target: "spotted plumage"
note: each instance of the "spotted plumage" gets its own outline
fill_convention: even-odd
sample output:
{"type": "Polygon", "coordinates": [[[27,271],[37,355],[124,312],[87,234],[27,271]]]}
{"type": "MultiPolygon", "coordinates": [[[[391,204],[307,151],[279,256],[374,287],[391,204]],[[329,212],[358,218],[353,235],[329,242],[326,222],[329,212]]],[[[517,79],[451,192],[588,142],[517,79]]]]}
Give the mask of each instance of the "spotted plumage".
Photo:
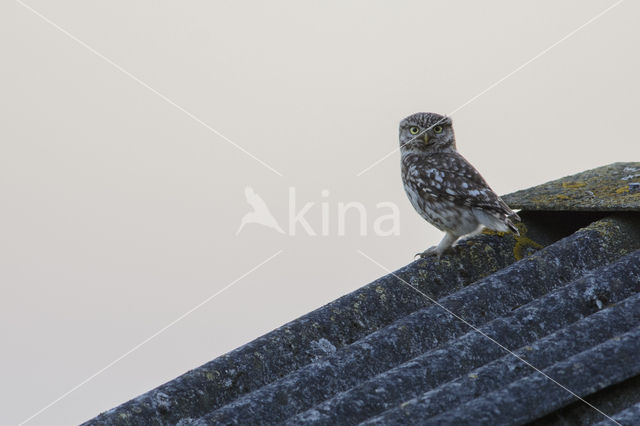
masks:
{"type": "Polygon", "coordinates": [[[477,170],[461,155],[457,152],[451,118],[432,113],[417,113],[402,120],[400,124],[400,142],[403,185],[412,205],[423,218],[439,229],[446,232],[445,236],[437,247],[432,247],[419,255],[424,256],[435,254],[439,257],[462,236],[476,231],[483,226],[494,230],[518,232],[512,220],[521,220],[488,185],[477,170]]]}

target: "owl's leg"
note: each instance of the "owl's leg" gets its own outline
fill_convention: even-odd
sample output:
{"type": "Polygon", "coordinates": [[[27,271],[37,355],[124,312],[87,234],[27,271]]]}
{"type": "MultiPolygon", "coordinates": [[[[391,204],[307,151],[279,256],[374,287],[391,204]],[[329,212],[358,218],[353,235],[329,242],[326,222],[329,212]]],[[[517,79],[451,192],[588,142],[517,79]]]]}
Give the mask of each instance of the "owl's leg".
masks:
{"type": "Polygon", "coordinates": [[[421,253],[415,255],[422,258],[436,255],[439,259],[443,253],[447,251],[459,237],[453,233],[447,232],[441,241],[438,245],[430,248],[421,253]]]}

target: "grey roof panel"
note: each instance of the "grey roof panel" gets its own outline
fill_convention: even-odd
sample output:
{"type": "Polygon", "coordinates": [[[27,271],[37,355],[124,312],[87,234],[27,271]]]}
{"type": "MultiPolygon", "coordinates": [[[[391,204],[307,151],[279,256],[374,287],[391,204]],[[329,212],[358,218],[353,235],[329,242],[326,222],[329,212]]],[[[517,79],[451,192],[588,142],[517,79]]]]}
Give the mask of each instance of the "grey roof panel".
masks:
{"type": "Polygon", "coordinates": [[[417,261],[395,272],[395,276],[387,275],[310,313],[299,318],[239,348],[92,419],[88,424],[105,425],[128,425],[139,424],[140,419],[154,424],[173,424],[186,417],[200,416],[324,357],[341,348],[429,304],[429,302],[401,283],[399,277],[411,282],[436,300],[452,293],[477,280],[510,265],[524,255],[533,252],[541,246],[525,236],[515,238],[511,235],[478,235],[465,241],[465,249],[442,262],[417,261]]]}
{"type": "MultiPolygon", "coordinates": [[[[362,421],[392,407],[401,406],[379,418],[385,423],[401,423],[417,417],[435,415],[475,397],[494,390],[532,372],[531,368],[496,345],[488,344],[487,338],[475,331],[428,352],[332,398],[289,420],[289,424],[300,424],[312,420],[315,424],[354,423],[362,421]]],[[[508,348],[522,348],[515,352],[539,368],[544,368],[640,324],[640,264],[640,250],[611,265],[608,265],[516,310],[511,314],[497,319],[480,328],[482,332],[492,337],[508,348]],[[596,301],[604,298],[611,307],[598,311],[605,305],[596,301]]]]}
{"type": "Polygon", "coordinates": [[[443,414],[420,422],[424,425],[467,425],[490,424],[524,424],[562,407],[577,398],[567,391],[571,390],[578,395],[584,396],[611,385],[640,374],[640,325],[627,332],[613,338],[543,370],[546,375],[536,372],[509,385],[502,389],[480,397],[443,414]]]}
{"type": "Polygon", "coordinates": [[[640,211],[640,162],[628,162],[624,163],[616,163],[566,177],[537,186],[509,194],[502,197],[505,202],[513,209],[533,210],[576,211],[640,211]]]}

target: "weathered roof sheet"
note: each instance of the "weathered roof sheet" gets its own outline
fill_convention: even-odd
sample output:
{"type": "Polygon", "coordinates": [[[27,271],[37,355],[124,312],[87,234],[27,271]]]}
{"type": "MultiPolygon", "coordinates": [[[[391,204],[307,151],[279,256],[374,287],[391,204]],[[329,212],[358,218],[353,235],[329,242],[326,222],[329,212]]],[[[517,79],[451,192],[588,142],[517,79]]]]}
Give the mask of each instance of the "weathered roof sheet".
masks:
{"type": "MultiPolygon", "coordinates": [[[[640,207],[633,212],[611,213],[605,209],[583,213],[535,211],[522,211],[521,237],[491,231],[462,241],[454,253],[439,260],[421,259],[360,289],[283,326],[239,348],[87,422],[92,425],[207,424],[353,424],[362,422],[380,424],[520,424],[528,422],[549,425],[571,420],[574,424],[589,424],[606,419],[599,410],[623,424],[633,424],[640,398],[640,207]],[[586,398],[593,407],[575,398],[586,398]]],[[[620,170],[620,164],[597,170],[620,170]]]]}
{"type": "Polygon", "coordinates": [[[514,209],[533,210],[594,211],[640,211],[640,162],[621,162],[605,166],[566,177],[524,190],[518,191],[503,197],[504,201],[514,209]]]}

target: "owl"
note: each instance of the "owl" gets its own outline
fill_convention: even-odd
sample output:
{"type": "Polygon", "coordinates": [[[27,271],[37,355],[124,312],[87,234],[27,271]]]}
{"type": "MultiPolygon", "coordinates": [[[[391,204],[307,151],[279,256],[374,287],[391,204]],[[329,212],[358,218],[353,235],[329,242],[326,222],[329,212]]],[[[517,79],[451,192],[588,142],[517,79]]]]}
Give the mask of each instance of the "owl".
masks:
{"type": "Polygon", "coordinates": [[[433,113],[416,113],[402,120],[399,127],[399,139],[401,154],[401,171],[404,188],[412,205],[423,218],[446,234],[437,247],[432,247],[416,255],[422,257],[435,255],[439,258],[462,236],[475,232],[485,227],[498,231],[511,231],[519,236],[518,230],[513,222],[521,220],[488,185],[481,175],[463,156],[458,153],[451,118],[433,113]]]}

